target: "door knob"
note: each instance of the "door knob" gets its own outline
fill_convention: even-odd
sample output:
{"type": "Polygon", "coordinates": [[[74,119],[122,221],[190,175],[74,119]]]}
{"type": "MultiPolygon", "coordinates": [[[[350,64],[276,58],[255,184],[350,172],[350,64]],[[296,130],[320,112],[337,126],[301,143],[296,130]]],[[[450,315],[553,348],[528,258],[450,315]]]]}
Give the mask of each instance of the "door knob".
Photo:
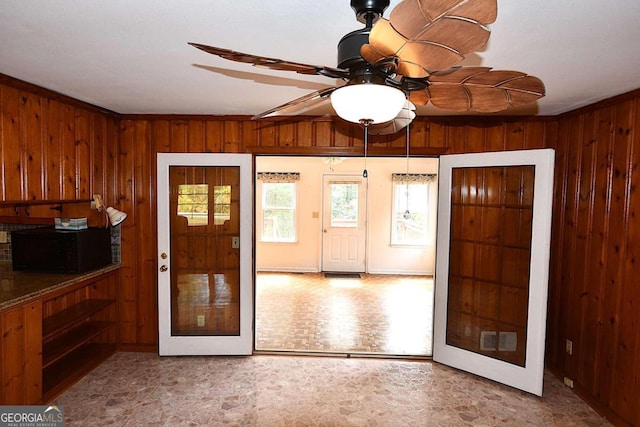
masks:
{"type": "Polygon", "coordinates": [[[327,229],[323,229],[323,232],[326,233],[327,233],[327,229]]]}
{"type": "Polygon", "coordinates": [[[163,259],[167,259],[168,256],[167,256],[166,252],[162,252],[160,256],[163,259]]]}
{"type": "Polygon", "coordinates": [[[168,269],[169,268],[165,265],[162,265],[159,270],[162,272],[166,272],[168,269]]]}

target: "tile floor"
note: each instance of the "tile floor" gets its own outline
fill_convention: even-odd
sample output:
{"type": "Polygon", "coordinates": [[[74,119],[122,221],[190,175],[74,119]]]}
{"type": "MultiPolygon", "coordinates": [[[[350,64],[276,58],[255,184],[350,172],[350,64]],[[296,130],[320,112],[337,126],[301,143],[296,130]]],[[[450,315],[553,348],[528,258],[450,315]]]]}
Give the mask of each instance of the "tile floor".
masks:
{"type": "Polygon", "coordinates": [[[117,353],[58,398],[55,403],[64,406],[66,426],[268,426],[589,426],[610,426],[554,376],[546,374],[544,396],[539,398],[432,362],[351,358],[276,356],[260,355],[249,357],[162,357],[149,353],[117,353]]]}
{"type": "Polygon", "coordinates": [[[294,274],[265,272],[257,274],[256,287],[256,350],[272,351],[328,352],[349,353],[373,353],[408,356],[431,355],[432,328],[433,280],[428,276],[371,275],[362,273],[361,279],[339,278],[327,279],[320,273],[294,274]]]}

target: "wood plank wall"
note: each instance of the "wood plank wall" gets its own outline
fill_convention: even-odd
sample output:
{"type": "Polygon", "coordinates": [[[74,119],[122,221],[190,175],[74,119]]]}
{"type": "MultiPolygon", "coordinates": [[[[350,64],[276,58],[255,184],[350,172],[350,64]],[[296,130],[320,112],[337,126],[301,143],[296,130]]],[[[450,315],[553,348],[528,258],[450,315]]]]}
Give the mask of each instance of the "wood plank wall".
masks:
{"type": "Polygon", "coordinates": [[[562,116],[558,120],[558,135],[548,135],[547,144],[556,149],[555,190],[554,202],[547,349],[547,365],[561,377],[565,376],[573,380],[576,392],[620,425],[640,425],[640,263],[640,196],[638,192],[640,177],[638,170],[640,155],[640,91],[636,91],[562,116]],[[566,339],[573,342],[572,355],[566,353],[566,339]]]}
{"type": "MultiPolygon", "coordinates": [[[[0,74],[0,156],[2,162],[0,188],[0,201],[83,200],[91,199],[94,193],[101,193],[106,202],[113,203],[117,198],[116,190],[118,154],[114,151],[117,147],[119,115],[0,74]]],[[[89,204],[63,204],[64,216],[88,216],[95,223],[102,221],[101,215],[89,209],[89,204]]],[[[35,206],[28,210],[29,215],[52,218],[60,215],[59,211],[51,210],[51,206],[35,206]]],[[[14,215],[15,209],[11,207],[1,207],[0,215],[14,215]]]]}

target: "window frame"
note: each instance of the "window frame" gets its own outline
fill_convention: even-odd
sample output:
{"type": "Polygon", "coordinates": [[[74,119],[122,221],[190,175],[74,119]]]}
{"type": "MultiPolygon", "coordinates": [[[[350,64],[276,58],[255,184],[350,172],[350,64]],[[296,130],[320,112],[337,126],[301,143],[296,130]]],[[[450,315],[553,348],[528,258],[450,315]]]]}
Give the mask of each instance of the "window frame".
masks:
{"type": "Polygon", "coordinates": [[[433,181],[418,181],[414,182],[400,181],[392,181],[391,213],[390,220],[390,246],[395,247],[401,247],[424,248],[429,246],[430,238],[433,232],[431,229],[430,220],[431,193],[433,181]],[[397,219],[396,203],[398,195],[397,192],[398,187],[410,185],[424,185],[426,192],[426,208],[424,211],[424,242],[414,242],[400,241],[396,233],[398,218],[397,219]]]}
{"type": "Polygon", "coordinates": [[[298,181],[265,181],[261,181],[260,220],[260,242],[263,243],[290,244],[298,242],[298,181]],[[273,210],[292,211],[292,218],[293,238],[290,240],[280,240],[269,237],[265,237],[265,210],[273,210]],[[266,207],[265,202],[267,193],[265,185],[269,185],[270,184],[288,184],[293,186],[293,195],[292,199],[293,203],[293,208],[271,207],[266,207]]]}

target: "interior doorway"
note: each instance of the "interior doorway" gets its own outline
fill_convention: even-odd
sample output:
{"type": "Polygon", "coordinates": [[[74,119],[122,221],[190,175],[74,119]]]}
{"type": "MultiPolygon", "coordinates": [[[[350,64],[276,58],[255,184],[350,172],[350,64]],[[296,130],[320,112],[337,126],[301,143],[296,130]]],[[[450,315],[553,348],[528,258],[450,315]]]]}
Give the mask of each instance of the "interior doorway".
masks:
{"type": "Polygon", "coordinates": [[[433,283],[437,197],[437,159],[411,158],[409,165],[406,158],[367,158],[368,177],[363,180],[364,158],[283,157],[256,156],[256,230],[256,332],[255,347],[257,351],[321,352],[390,356],[430,356],[432,343],[433,283]],[[358,211],[363,217],[365,243],[361,246],[365,262],[354,277],[326,278],[324,271],[350,271],[340,268],[327,268],[323,261],[326,247],[323,220],[330,218],[323,210],[331,201],[323,201],[323,187],[337,177],[346,182],[364,181],[365,185],[356,184],[354,188],[365,188],[364,195],[357,200],[367,200],[358,211]],[[402,179],[410,175],[416,180],[411,182],[402,179]]]}

